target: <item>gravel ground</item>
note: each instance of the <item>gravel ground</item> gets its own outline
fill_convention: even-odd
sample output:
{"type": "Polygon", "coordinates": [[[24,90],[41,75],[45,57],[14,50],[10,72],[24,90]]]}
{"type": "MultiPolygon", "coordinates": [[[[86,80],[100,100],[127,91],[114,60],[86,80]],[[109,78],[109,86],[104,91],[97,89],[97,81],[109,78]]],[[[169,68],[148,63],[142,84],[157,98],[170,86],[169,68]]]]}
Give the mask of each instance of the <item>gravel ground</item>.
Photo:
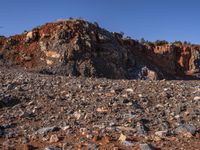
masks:
{"type": "Polygon", "coordinates": [[[180,149],[187,150],[200,150],[200,81],[168,81],[164,80],[156,81],[132,80],[115,80],[88,78],[79,78],[37,74],[21,70],[0,68],[0,149],[13,149],[22,150],[43,149],[48,150],[91,149],[107,149],[120,150],[118,149],[149,150],[157,149],[170,150],[180,149]]]}

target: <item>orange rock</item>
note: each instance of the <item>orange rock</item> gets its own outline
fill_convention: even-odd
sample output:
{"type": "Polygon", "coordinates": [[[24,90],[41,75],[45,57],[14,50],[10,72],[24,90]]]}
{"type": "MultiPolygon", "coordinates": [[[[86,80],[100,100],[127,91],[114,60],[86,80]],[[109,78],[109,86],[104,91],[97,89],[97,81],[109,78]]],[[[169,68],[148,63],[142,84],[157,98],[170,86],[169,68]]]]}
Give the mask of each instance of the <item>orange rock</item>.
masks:
{"type": "Polygon", "coordinates": [[[104,113],[108,112],[108,109],[102,108],[97,108],[97,110],[96,111],[100,113],[104,113]]]}
{"type": "Polygon", "coordinates": [[[55,134],[50,137],[50,141],[48,142],[52,143],[55,143],[59,141],[59,139],[57,135],[55,134]]]}

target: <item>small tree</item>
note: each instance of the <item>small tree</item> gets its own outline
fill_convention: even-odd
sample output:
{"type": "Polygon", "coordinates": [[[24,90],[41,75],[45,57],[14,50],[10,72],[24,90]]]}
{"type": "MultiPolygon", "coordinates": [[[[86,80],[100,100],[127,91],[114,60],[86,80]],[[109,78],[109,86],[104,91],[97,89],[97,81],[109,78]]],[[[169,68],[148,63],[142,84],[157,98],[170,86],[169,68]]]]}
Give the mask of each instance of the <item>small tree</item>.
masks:
{"type": "Polygon", "coordinates": [[[99,27],[98,21],[97,23],[95,20],[94,25],[97,27],[99,27]]]}
{"type": "Polygon", "coordinates": [[[140,41],[141,44],[144,44],[145,43],[145,39],[143,38],[141,38],[140,41]]]}
{"type": "Polygon", "coordinates": [[[129,36],[128,36],[125,38],[130,40],[133,39],[129,36]]]}
{"type": "MultiPolygon", "coordinates": [[[[4,36],[0,34],[0,38],[4,37],[4,36]]],[[[0,29],[4,27],[0,26],[0,29]]]]}
{"type": "Polygon", "coordinates": [[[158,46],[161,46],[167,44],[168,44],[168,42],[164,40],[157,40],[156,42],[155,40],[155,44],[158,46]]]}
{"type": "Polygon", "coordinates": [[[191,45],[191,43],[187,41],[182,42],[185,44],[183,45],[191,45]]]}
{"type": "Polygon", "coordinates": [[[121,31],[120,33],[123,37],[124,36],[124,32],[121,31]]]}

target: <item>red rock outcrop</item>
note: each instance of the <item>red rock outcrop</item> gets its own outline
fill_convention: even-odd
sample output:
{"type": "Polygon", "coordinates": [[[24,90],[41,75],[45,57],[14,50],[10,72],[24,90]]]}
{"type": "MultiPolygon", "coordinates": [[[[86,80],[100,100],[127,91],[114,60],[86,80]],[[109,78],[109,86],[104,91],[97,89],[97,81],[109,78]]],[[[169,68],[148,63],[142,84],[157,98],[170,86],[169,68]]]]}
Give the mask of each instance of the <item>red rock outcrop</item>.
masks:
{"type": "Polygon", "coordinates": [[[153,65],[159,68],[160,71],[164,74],[169,74],[163,76],[170,76],[174,79],[185,78],[191,78],[196,77],[198,78],[200,70],[200,46],[198,45],[190,45],[181,43],[177,44],[165,44],[159,45],[159,46],[154,43],[146,43],[141,46],[136,45],[131,41],[133,40],[129,40],[129,42],[122,43],[126,46],[128,45],[128,48],[132,50],[135,56],[142,57],[144,62],[149,65],[153,65]]]}
{"type": "Polygon", "coordinates": [[[96,77],[105,77],[115,79],[160,79],[164,78],[169,79],[184,79],[198,77],[200,66],[200,46],[196,45],[178,44],[164,44],[159,46],[154,43],[148,44],[150,43],[142,44],[135,40],[123,38],[123,36],[119,33],[112,33],[104,29],[100,28],[97,24],[93,24],[82,20],[71,19],[69,20],[64,20],[53,23],[48,23],[42,26],[36,28],[29,32],[25,32],[20,35],[12,36],[7,38],[1,37],[0,40],[0,65],[17,66],[42,73],[79,76],[96,77]]]}

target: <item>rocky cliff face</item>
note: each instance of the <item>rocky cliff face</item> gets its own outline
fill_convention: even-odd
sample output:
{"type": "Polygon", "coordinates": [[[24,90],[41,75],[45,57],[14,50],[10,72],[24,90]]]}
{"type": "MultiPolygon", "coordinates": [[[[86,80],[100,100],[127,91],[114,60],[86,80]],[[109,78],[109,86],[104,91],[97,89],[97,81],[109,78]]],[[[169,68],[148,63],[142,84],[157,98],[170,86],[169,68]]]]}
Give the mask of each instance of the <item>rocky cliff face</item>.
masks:
{"type": "Polygon", "coordinates": [[[60,21],[53,23],[48,23],[42,26],[36,28],[29,32],[26,32],[20,35],[12,36],[7,38],[3,37],[0,37],[0,64],[6,66],[15,66],[42,73],[72,76],[99,77],[103,77],[115,79],[160,79],[164,78],[169,79],[175,79],[198,78],[198,74],[200,70],[200,46],[194,45],[174,44],[172,45],[166,44],[159,46],[153,43],[149,44],[142,44],[135,40],[123,38],[123,36],[119,33],[112,33],[99,27],[98,24],[94,24],[81,20],[72,19],[68,20],[60,21]]]}

